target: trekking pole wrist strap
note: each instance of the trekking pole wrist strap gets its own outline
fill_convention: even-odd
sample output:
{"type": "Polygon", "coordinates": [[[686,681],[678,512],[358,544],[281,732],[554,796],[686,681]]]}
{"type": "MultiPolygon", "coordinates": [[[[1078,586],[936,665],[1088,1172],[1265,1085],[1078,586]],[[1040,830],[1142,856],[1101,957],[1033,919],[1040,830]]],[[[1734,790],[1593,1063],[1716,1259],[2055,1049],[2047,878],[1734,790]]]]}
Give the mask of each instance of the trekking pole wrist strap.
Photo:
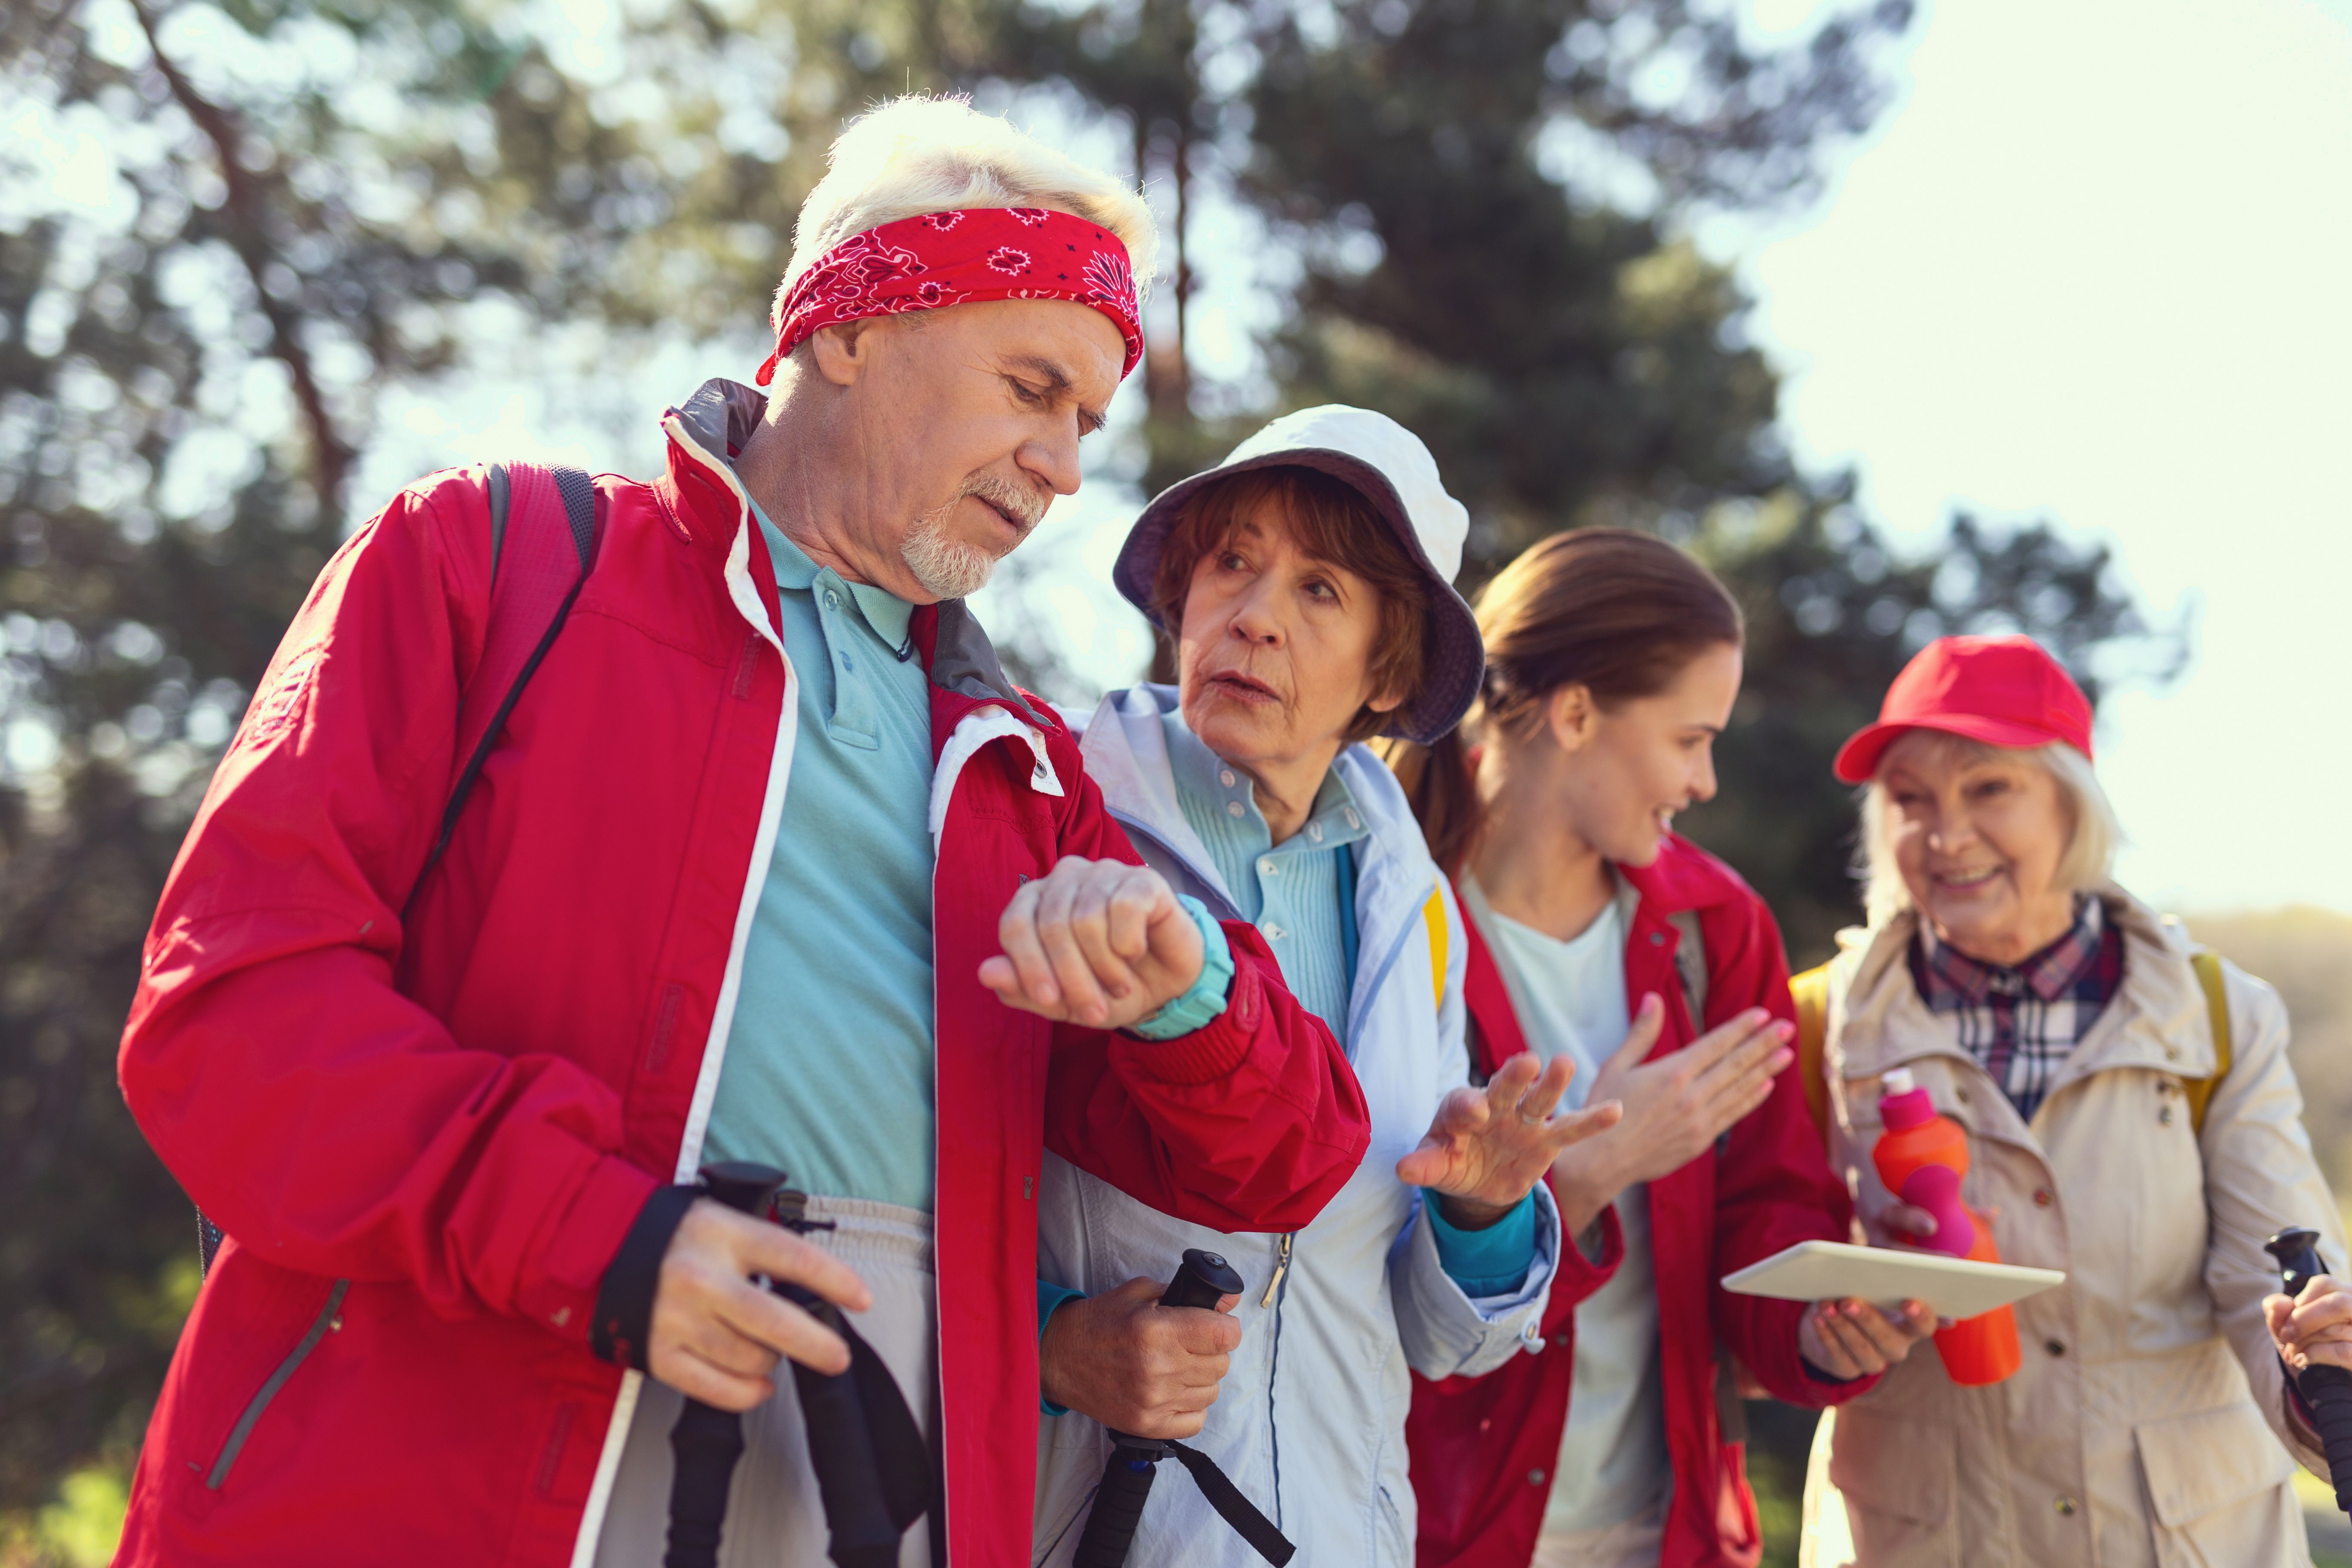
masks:
{"type": "Polygon", "coordinates": [[[704,1194],[698,1186],[657,1187],[646,1202],[607,1268],[596,1299],[590,1346],[598,1358],[642,1372],[649,1371],[650,1321],[658,1288],[661,1265],[671,1240],[695,1199],[704,1194]]]}

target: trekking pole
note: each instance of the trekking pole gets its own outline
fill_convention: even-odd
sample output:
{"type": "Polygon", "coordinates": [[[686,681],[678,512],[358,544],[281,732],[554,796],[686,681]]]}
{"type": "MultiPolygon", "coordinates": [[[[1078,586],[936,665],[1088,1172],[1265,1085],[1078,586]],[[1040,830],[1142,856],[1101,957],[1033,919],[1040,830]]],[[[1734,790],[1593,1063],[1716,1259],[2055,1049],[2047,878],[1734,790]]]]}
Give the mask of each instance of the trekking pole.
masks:
{"type": "MultiPolygon", "coordinates": [[[[715,1568],[733,1473],[745,1447],[741,1416],[688,1396],[669,1436],[674,1460],[668,1536],[663,1568],[715,1568]]],[[[786,1180],[784,1172],[748,1162],[724,1162],[703,1166],[698,1184],[716,1201],[747,1215],[757,1214],[786,1180]]]]}
{"type": "MultiPolygon", "coordinates": [[[[1173,1456],[1191,1472],[1213,1507],[1266,1560],[1279,1567],[1288,1562],[1296,1550],[1239,1491],[1209,1458],[1173,1440],[1146,1438],[1112,1431],[1113,1447],[1074,1558],[1074,1568],[1123,1568],[1161,1458],[1173,1456]]],[[[1244,1280],[1221,1256],[1196,1248],[1185,1250],[1179,1270],[1160,1300],[1160,1306],[1213,1310],[1223,1296],[1243,1291],[1244,1280]]]]}
{"type": "MultiPolygon", "coordinates": [[[[904,1531],[933,1501],[930,1451],[891,1373],[836,1307],[800,1285],[760,1278],[762,1287],[801,1307],[842,1338],[852,1352],[849,1371],[829,1375],[793,1362],[792,1373],[807,1436],[807,1452],[826,1521],[829,1559],[839,1568],[891,1568],[904,1531]]],[[[688,1398],[670,1434],[674,1468],[668,1542],[663,1568],[716,1568],[733,1474],[745,1447],[741,1416],[688,1398]]],[[[833,1227],[831,1222],[806,1219],[804,1194],[782,1190],[787,1175],[772,1167],[745,1161],[704,1165],[698,1184],[712,1198],[742,1213],[767,1217],[797,1234],[833,1227]]]]}
{"type": "MultiPolygon", "coordinates": [[[[2352,1514],[2352,1372],[2335,1365],[2314,1363],[2294,1376],[2295,1386],[2311,1411],[2329,1466],[2338,1508],[2352,1514]]],[[[2297,1296],[2310,1278],[2328,1272],[2315,1247],[2320,1233],[2301,1227],[2281,1231],[2263,1245],[2281,1268],[2284,1292],[2291,1298],[2297,1296]]]]}

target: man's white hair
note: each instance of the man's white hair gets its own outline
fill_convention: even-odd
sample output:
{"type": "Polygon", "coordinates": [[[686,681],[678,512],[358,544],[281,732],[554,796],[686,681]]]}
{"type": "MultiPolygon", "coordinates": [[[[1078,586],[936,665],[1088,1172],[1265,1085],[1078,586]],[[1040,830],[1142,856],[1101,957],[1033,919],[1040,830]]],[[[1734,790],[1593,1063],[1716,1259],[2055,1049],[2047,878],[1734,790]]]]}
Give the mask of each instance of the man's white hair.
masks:
{"type": "Polygon", "coordinates": [[[1866,917],[1871,926],[1881,926],[1914,904],[1898,866],[1894,844],[1897,818],[1888,800],[1885,778],[1898,759],[1957,767],[2003,755],[2028,760],[2042,767],[2056,782],[2068,821],[2068,843],[2053,875],[2056,886],[2070,891],[2092,891],[2111,880],[2116,857],[2124,841],[2120,824],[2087,756],[2062,741],[2029,748],[2001,748],[1946,731],[1922,728],[1906,732],[1884,750],[1874,780],[1861,787],[1861,828],[1854,868],[1864,883],[1866,917]]]}
{"type": "Polygon", "coordinates": [[[853,119],[828,151],[828,172],[806,198],[797,220],[793,255],[776,295],[771,321],[781,331],[783,299],[801,274],[845,238],[885,224],[936,212],[970,208],[1045,207],[1087,219],[1117,236],[1127,248],[1139,291],[1154,274],[1157,226],[1142,196],[1113,177],[1044,145],[1001,117],[979,112],[965,99],[910,94],[853,119]]]}

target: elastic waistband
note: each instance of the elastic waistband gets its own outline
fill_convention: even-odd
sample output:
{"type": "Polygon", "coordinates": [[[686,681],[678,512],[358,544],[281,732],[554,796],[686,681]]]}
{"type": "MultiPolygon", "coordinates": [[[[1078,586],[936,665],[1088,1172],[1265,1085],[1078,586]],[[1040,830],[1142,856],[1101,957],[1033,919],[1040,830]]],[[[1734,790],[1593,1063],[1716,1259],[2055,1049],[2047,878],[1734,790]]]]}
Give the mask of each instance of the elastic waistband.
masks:
{"type": "Polygon", "coordinates": [[[810,1233],[808,1239],[846,1262],[890,1263],[934,1274],[933,1216],[918,1210],[872,1200],[811,1194],[804,1211],[808,1219],[831,1222],[833,1230],[810,1233]]]}

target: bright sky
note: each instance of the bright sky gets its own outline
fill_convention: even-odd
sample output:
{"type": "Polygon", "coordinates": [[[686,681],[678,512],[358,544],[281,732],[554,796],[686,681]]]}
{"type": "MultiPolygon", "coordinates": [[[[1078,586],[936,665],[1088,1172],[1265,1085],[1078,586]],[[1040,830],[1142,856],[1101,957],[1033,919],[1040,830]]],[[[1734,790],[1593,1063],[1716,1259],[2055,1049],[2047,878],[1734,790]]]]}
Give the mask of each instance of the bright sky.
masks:
{"type": "MultiPolygon", "coordinates": [[[[2352,440],[2352,0],[2239,0],[2221,8],[2161,0],[1945,0],[1915,26],[1899,100],[1813,214],[1791,232],[1740,247],[1759,303],[1758,332],[1787,375],[1784,420],[1809,466],[1859,465],[1866,509],[1902,539],[1926,543],[1956,506],[2002,518],[2050,517],[2072,534],[2110,542],[2141,601],[2162,618],[2195,605],[2195,662],[2170,690],[2126,689],[2105,703],[2097,761],[2133,844],[2120,869],[2134,889],[2169,907],[2205,910],[2300,901],[2352,910],[2352,826],[2320,806],[2352,779],[2346,602],[2352,590],[2352,505],[2341,474],[2352,440]]],[[[1809,11],[1804,0],[1759,0],[1767,22],[1809,11]]]]}

